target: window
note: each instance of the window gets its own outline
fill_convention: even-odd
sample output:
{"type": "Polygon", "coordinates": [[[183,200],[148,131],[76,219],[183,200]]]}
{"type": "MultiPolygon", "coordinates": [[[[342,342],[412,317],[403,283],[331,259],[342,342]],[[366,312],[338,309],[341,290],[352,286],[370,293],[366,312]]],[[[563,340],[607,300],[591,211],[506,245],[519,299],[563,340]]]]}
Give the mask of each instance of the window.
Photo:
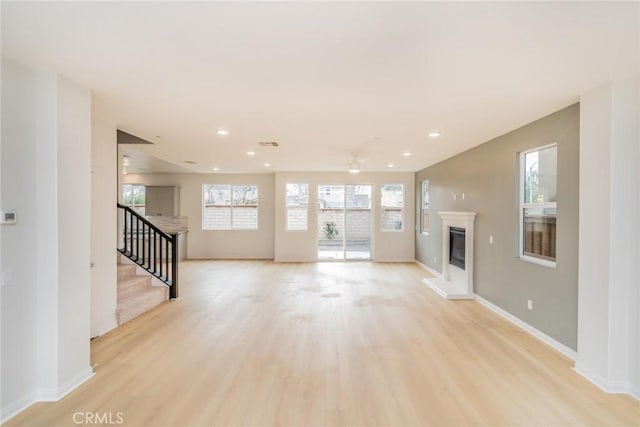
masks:
{"type": "Polygon", "coordinates": [[[143,216],[145,215],[145,208],[146,204],[145,199],[145,186],[138,184],[123,184],[123,199],[122,204],[131,207],[134,211],[143,216]]]}
{"type": "Polygon", "coordinates": [[[522,259],[550,266],[555,266],[556,256],[557,164],[557,145],[553,144],[520,153],[519,165],[520,175],[519,217],[520,231],[519,255],[522,259]]]}
{"type": "Polygon", "coordinates": [[[381,199],[382,223],[381,227],[382,231],[403,231],[403,213],[404,195],[403,184],[383,184],[381,187],[381,199]]]}
{"type": "Polygon", "coordinates": [[[308,216],[309,194],[309,185],[305,183],[286,183],[286,231],[303,231],[308,229],[308,216]]]}
{"type": "Polygon", "coordinates": [[[254,230],[258,229],[258,187],[255,185],[235,185],[205,184],[203,187],[203,221],[202,226],[203,230],[254,230]]]}
{"type": "Polygon", "coordinates": [[[429,229],[429,181],[427,180],[422,181],[421,189],[422,191],[421,196],[422,200],[421,205],[421,232],[428,235],[429,229]]]}

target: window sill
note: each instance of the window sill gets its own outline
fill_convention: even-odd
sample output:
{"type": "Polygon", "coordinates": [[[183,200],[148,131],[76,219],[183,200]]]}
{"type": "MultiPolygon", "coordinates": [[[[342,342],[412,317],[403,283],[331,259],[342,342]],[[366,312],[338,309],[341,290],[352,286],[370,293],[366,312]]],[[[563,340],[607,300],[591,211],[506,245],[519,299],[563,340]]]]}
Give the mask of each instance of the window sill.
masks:
{"type": "Polygon", "coordinates": [[[557,262],[537,258],[525,255],[520,255],[519,258],[524,261],[540,265],[551,268],[556,268],[556,266],[557,262]]]}

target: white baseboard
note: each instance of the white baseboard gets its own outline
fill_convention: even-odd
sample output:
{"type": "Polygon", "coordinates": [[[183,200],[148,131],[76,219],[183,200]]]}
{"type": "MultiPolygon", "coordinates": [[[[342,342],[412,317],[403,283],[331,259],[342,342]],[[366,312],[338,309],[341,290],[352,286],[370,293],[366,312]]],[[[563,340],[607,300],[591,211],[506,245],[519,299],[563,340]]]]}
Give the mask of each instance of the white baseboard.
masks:
{"type": "Polygon", "coordinates": [[[10,403],[2,408],[0,415],[0,424],[3,424],[30,406],[38,401],[38,392],[33,392],[15,401],[10,403]]]}
{"type": "Polygon", "coordinates": [[[430,267],[425,264],[424,264],[417,260],[414,260],[415,263],[423,269],[431,274],[435,277],[440,277],[440,273],[430,267]]]}
{"type": "Polygon", "coordinates": [[[573,370],[577,373],[607,393],[618,394],[628,394],[637,399],[640,400],[640,389],[629,382],[623,381],[610,381],[599,375],[590,369],[582,363],[577,361],[573,370]]]}
{"type": "Polygon", "coordinates": [[[95,375],[95,374],[91,366],[89,366],[79,373],[62,384],[58,389],[57,401],[63,398],[85,382],[95,375]]]}
{"type": "Polygon", "coordinates": [[[89,379],[94,375],[93,369],[89,367],[84,370],[64,383],[59,388],[40,389],[31,393],[24,397],[7,405],[2,410],[0,418],[0,424],[4,423],[35,403],[40,402],[50,402],[57,401],[63,398],[89,379]]]}
{"type": "Polygon", "coordinates": [[[105,328],[100,329],[98,333],[94,336],[90,338],[93,339],[101,336],[104,335],[109,332],[118,327],[117,323],[114,318],[114,321],[109,323],[105,328]]]}
{"type": "Polygon", "coordinates": [[[481,304],[525,331],[557,351],[574,361],[577,359],[577,353],[573,350],[525,322],[515,316],[478,295],[475,293],[475,299],[481,304]]]}

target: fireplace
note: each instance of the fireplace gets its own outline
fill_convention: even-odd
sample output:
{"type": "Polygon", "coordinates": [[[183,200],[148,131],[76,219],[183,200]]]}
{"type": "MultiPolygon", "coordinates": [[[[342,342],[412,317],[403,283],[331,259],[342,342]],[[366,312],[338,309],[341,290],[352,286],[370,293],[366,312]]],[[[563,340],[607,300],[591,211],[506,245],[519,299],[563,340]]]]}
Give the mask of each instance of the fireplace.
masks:
{"type": "Polygon", "coordinates": [[[475,212],[438,212],[442,220],[442,243],[441,262],[442,268],[441,272],[430,270],[436,277],[423,278],[423,282],[444,298],[451,299],[474,299],[473,289],[474,243],[474,230],[475,212]]]}
{"type": "Polygon", "coordinates": [[[449,229],[450,240],[449,249],[449,263],[464,270],[465,268],[465,228],[451,227],[449,229]]]}

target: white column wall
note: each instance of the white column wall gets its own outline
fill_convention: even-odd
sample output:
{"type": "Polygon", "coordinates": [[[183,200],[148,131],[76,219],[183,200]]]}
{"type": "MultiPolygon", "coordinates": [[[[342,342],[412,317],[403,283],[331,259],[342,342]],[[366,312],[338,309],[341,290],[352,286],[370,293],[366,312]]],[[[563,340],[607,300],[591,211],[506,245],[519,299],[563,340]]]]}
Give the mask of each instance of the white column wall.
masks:
{"type": "Polygon", "coordinates": [[[92,160],[91,247],[91,260],[94,264],[91,273],[91,337],[102,335],[117,326],[116,318],[117,292],[117,262],[116,257],[117,235],[117,211],[116,206],[118,198],[117,173],[117,142],[116,125],[95,117],[92,121],[92,160]]]}
{"type": "Polygon", "coordinates": [[[92,375],[89,354],[89,240],[90,178],[89,174],[91,94],[88,90],[52,73],[33,70],[2,57],[2,209],[16,209],[17,224],[2,226],[2,272],[12,272],[13,284],[2,287],[1,398],[0,421],[4,421],[37,400],[56,400],[92,375]]]}
{"type": "Polygon", "coordinates": [[[580,195],[578,356],[575,369],[607,391],[629,393],[638,397],[640,388],[638,373],[638,347],[640,335],[638,321],[638,260],[640,256],[637,239],[631,236],[638,236],[640,212],[638,191],[639,179],[637,163],[639,147],[639,79],[609,83],[593,90],[581,97],[580,195]]]}
{"type": "Polygon", "coordinates": [[[57,160],[58,165],[57,184],[58,208],[58,355],[58,397],[86,379],[92,372],[90,365],[90,305],[91,198],[91,91],[65,78],[58,77],[58,119],[57,160]]]}

